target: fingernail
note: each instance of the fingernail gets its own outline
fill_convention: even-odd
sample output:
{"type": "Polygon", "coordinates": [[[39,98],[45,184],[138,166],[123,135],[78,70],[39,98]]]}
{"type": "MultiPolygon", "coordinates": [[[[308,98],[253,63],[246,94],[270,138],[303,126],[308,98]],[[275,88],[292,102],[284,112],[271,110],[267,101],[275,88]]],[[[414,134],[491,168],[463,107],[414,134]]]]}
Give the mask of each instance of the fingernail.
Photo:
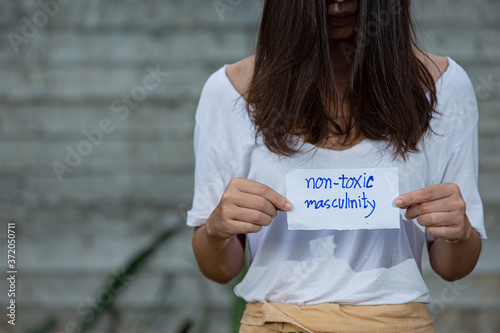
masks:
{"type": "Polygon", "coordinates": [[[408,221],[409,219],[409,217],[407,212],[405,212],[404,216],[408,221]]]}
{"type": "Polygon", "coordinates": [[[403,204],[403,200],[401,199],[397,199],[395,202],[395,203],[397,206],[401,206],[403,204]]]}
{"type": "Polygon", "coordinates": [[[284,206],[285,210],[290,210],[292,207],[291,203],[287,201],[284,206]]]}

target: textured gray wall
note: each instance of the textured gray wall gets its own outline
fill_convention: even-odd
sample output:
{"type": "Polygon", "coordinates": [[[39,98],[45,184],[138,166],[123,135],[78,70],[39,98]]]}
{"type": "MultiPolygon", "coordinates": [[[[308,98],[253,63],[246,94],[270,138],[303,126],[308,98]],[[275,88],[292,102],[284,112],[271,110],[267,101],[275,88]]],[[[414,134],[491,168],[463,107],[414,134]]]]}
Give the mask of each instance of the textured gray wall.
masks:
{"type": "MultiPolygon", "coordinates": [[[[52,315],[58,325],[52,332],[72,332],[71,325],[85,320],[93,299],[102,297],[102,289],[111,275],[116,274],[132,255],[149,244],[161,231],[183,220],[192,196],[193,176],[192,132],[194,114],[201,87],[209,75],[225,63],[231,63],[252,53],[260,1],[226,0],[211,1],[177,0],[59,0],[57,7],[47,7],[48,15],[35,0],[0,0],[0,248],[0,266],[5,273],[7,221],[15,220],[17,235],[17,329],[0,320],[0,332],[19,332],[35,327],[52,315]],[[67,157],[69,151],[79,151],[81,157],[67,157]],[[89,142],[82,130],[93,135],[94,144],[89,142]],[[54,161],[59,173],[59,178],[54,171],[54,161]],[[150,77],[154,69],[160,73],[150,77]]],[[[424,272],[435,299],[430,308],[439,332],[496,332],[500,330],[500,238],[499,151],[500,63],[499,2],[495,0],[466,1],[462,0],[417,0],[415,8],[429,51],[450,56],[465,68],[472,80],[480,100],[480,187],[485,205],[489,239],[484,245],[484,252],[475,273],[455,284],[443,283],[426,265],[424,272]]],[[[230,332],[233,300],[230,289],[209,282],[198,273],[190,247],[191,230],[186,230],[173,241],[162,247],[142,271],[134,275],[125,291],[116,293],[116,305],[101,318],[94,332],[174,332],[186,318],[203,317],[203,332],[230,332]]],[[[6,279],[0,279],[1,306],[6,305],[6,279]]]]}
{"type": "MultiPolygon", "coordinates": [[[[434,302],[430,306],[431,315],[436,318],[435,324],[437,332],[500,332],[500,196],[498,190],[500,185],[500,20],[497,16],[500,12],[500,2],[493,0],[483,0],[472,2],[461,0],[457,1],[445,0],[432,1],[428,0],[413,1],[420,29],[425,36],[422,41],[428,50],[439,55],[449,56],[459,63],[467,72],[474,86],[478,98],[480,115],[479,134],[480,173],[479,184],[485,210],[485,221],[489,239],[483,243],[483,252],[475,271],[469,276],[454,283],[445,283],[431,270],[428,264],[424,268],[424,274],[429,285],[434,302]]],[[[427,257],[423,260],[428,262],[427,257]]]]}

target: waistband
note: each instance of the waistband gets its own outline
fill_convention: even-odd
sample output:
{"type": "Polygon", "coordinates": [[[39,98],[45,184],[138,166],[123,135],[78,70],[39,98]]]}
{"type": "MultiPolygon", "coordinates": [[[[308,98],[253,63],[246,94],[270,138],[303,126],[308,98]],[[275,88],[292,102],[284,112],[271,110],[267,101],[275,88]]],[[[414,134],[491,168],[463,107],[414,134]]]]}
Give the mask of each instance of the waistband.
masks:
{"type": "Polygon", "coordinates": [[[425,304],[415,302],[391,305],[341,305],[334,303],[326,303],[317,305],[303,306],[280,303],[247,303],[241,322],[248,329],[244,332],[252,332],[251,328],[266,327],[274,327],[276,332],[297,332],[315,333],[319,332],[354,333],[364,332],[383,333],[397,332],[414,333],[431,333],[435,332],[425,304]]]}

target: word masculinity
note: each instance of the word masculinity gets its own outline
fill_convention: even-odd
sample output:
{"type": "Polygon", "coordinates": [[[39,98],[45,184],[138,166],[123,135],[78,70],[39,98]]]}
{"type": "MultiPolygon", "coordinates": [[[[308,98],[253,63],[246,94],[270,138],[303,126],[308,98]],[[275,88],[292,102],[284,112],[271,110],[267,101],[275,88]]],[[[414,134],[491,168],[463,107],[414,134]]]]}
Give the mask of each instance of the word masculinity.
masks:
{"type": "MultiPolygon", "coordinates": [[[[376,203],[375,199],[369,199],[364,190],[362,194],[352,197],[349,192],[342,192],[339,197],[337,193],[333,195],[338,197],[317,200],[311,199],[305,200],[304,202],[307,208],[318,209],[364,209],[367,214],[364,218],[370,217],[373,213],[376,207],[376,203]]],[[[343,174],[336,179],[320,177],[305,178],[306,184],[306,188],[315,190],[322,189],[332,190],[341,189],[366,189],[373,188],[374,176],[364,173],[361,175],[353,177],[348,177],[343,174]]]]}

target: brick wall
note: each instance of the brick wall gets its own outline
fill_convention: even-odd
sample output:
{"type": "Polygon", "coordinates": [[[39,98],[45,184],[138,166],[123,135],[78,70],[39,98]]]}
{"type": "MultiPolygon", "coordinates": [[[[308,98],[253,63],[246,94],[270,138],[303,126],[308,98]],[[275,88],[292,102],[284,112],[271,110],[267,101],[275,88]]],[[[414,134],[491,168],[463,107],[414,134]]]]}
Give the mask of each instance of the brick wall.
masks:
{"type": "MultiPolygon", "coordinates": [[[[207,77],[225,63],[231,63],[251,54],[258,17],[258,2],[237,0],[206,1],[116,0],[73,0],[45,1],[45,10],[35,1],[22,0],[14,1],[0,0],[0,220],[3,226],[9,220],[16,220],[18,255],[17,303],[18,307],[16,331],[2,320],[0,331],[19,332],[39,325],[52,316],[56,322],[52,332],[71,331],[72,322],[86,320],[92,299],[101,297],[103,285],[138,251],[148,245],[157,234],[183,220],[192,196],[193,172],[192,134],[194,113],[201,88],[207,77]]],[[[480,98],[480,185],[485,205],[489,237],[477,270],[458,285],[444,284],[426,265],[424,273],[435,298],[431,313],[436,316],[436,326],[442,331],[465,332],[493,332],[499,329],[500,264],[495,256],[500,253],[499,204],[499,129],[500,84],[499,3],[494,0],[469,1],[415,0],[415,9],[430,51],[452,57],[468,71],[480,98]]],[[[187,230],[159,250],[141,272],[134,275],[128,288],[116,295],[116,304],[103,315],[95,332],[109,332],[115,326],[119,332],[173,332],[188,318],[198,318],[194,328],[203,328],[202,332],[230,332],[233,300],[230,289],[207,281],[199,274],[190,249],[191,230],[187,230]]],[[[6,227],[0,230],[1,247],[5,248],[6,227]]],[[[0,289],[5,291],[6,281],[1,279],[0,289]]],[[[2,254],[0,262],[5,268],[5,259],[2,254]]],[[[2,290],[2,306],[6,298],[2,290]]]]}

